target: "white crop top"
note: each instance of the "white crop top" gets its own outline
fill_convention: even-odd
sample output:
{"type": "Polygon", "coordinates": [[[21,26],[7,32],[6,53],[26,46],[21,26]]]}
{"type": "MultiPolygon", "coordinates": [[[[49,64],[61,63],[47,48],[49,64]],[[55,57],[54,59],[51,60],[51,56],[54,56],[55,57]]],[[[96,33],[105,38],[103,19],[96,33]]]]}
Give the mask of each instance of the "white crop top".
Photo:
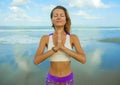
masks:
{"type": "MultiPolygon", "coordinates": [[[[70,61],[70,56],[64,52],[59,50],[60,51],[58,51],[51,56],[50,57],[50,61],[70,61]]],[[[70,35],[68,33],[66,36],[66,41],[64,45],[66,47],[69,49],[72,49],[70,42],[70,35]]],[[[54,47],[52,36],[54,34],[50,34],[49,37],[48,50],[49,50],[53,49],[51,48],[54,47]]]]}

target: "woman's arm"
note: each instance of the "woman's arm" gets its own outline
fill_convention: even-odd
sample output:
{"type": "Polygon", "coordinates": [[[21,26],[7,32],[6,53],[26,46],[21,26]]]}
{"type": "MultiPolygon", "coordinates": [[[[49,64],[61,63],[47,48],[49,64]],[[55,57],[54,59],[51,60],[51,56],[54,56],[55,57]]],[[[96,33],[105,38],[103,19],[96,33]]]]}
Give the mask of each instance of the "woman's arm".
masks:
{"type": "Polygon", "coordinates": [[[61,51],[62,50],[69,55],[83,64],[86,62],[86,57],[84,52],[80,44],[78,37],[75,35],[70,35],[70,40],[72,44],[73,47],[74,45],[76,52],[73,51],[69,49],[62,45],[61,47],[61,51]]]}
{"type": "Polygon", "coordinates": [[[45,35],[41,38],[39,46],[34,57],[34,64],[38,64],[42,62],[50,56],[56,52],[54,50],[50,50],[44,53],[44,50],[47,45],[49,38],[49,36],[47,35],[45,35]]]}

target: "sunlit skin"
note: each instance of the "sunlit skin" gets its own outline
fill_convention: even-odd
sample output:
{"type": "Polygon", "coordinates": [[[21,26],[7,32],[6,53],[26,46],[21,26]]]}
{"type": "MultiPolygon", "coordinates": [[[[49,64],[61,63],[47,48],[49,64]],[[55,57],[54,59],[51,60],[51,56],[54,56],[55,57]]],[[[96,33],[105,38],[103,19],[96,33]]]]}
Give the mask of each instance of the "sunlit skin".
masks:
{"type": "Polygon", "coordinates": [[[61,43],[65,43],[65,38],[66,34],[64,30],[64,26],[66,22],[66,17],[64,11],[61,9],[57,9],[55,10],[54,10],[53,14],[52,23],[54,24],[55,30],[53,38],[54,44],[56,46],[62,45],[61,44],[61,43]],[[63,41],[64,42],[61,41],[62,39],[63,41]],[[59,39],[58,40],[58,38],[59,38],[59,39]],[[58,42],[58,45],[57,44],[58,42]]]}
{"type": "MultiPolygon", "coordinates": [[[[55,9],[53,12],[52,22],[54,26],[55,30],[53,34],[53,42],[55,46],[55,48],[57,51],[60,50],[66,53],[71,56],[71,57],[75,59],[83,64],[86,62],[86,58],[84,52],[81,47],[80,42],[79,44],[79,40],[77,36],[72,34],[70,36],[70,43],[73,48],[74,46],[76,50],[75,52],[69,49],[64,46],[66,39],[66,32],[64,30],[64,26],[66,23],[66,17],[64,11],[65,10],[59,9],[55,9]]],[[[54,61],[50,61],[50,65],[49,72],[50,74],[55,76],[62,77],[69,75],[72,72],[71,67],[71,62],[69,61],[58,61],[60,62],[56,61],[58,62],[54,61]]],[[[52,49],[46,52],[43,51],[46,49],[44,48],[48,46],[49,38],[49,36],[48,35],[44,35],[41,39],[40,43],[34,58],[34,62],[35,64],[39,64],[44,61],[44,60],[48,58],[55,53],[52,49]]]]}
{"type": "Polygon", "coordinates": [[[61,9],[56,9],[55,11],[54,9],[52,20],[53,25],[54,23],[55,28],[57,28],[56,30],[63,30],[58,28],[63,28],[64,28],[64,26],[66,22],[66,17],[64,11],[61,9]]]}

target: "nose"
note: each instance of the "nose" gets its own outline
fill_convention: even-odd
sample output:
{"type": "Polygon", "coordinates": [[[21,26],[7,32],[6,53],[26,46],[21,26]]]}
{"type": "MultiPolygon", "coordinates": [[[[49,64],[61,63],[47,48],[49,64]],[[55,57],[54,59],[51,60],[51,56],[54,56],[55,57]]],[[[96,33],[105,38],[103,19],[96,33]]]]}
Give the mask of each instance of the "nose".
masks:
{"type": "Polygon", "coordinates": [[[59,16],[58,15],[57,20],[60,20],[62,18],[59,16]]]}
{"type": "Polygon", "coordinates": [[[57,20],[60,20],[62,18],[58,17],[57,20]]]}

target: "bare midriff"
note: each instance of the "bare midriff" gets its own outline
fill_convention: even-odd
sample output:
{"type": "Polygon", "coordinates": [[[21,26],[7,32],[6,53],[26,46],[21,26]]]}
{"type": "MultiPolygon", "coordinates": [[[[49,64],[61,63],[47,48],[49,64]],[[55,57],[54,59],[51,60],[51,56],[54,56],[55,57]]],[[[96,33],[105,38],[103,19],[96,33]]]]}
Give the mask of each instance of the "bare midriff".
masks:
{"type": "Polygon", "coordinates": [[[51,75],[59,77],[63,77],[68,75],[72,72],[71,67],[71,62],[69,61],[58,61],[60,62],[56,61],[58,62],[51,61],[50,63],[50,67],[49,72],[51,75]]]}

